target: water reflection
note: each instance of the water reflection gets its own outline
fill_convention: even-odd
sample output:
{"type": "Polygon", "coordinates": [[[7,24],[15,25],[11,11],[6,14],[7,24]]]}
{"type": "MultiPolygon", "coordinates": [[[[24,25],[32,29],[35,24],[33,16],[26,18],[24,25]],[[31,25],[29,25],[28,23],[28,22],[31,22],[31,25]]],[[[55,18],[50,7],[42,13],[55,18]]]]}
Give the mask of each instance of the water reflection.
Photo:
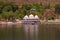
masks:
{"type": "Polygon", "coordinates": [[[38,16],[36,14],[35,16],[31,14],[28,16],[27,15],[23,18],[22,22],[24,30],[25,30],[26,40],[38,40],[38,27],[39,25],[37,24],[40,24],[40,21],[38,16]]]}
{"type": "Polygon", "coordinates": [[[38,29],[39,25],[37,24],[24,24],[23,27],[25,31],[26,39],[27,40],[38,40],[38,29]]]}
{"type": "Polygon", "coordinates": [[[43,24],[45,25],[41,24],[39,27],[39,24],[29,24],[25,25],[24,23],[23,27],[18,26],[20,27],[18,28],[17,29],[17,25],[9,25],[11,26],[7,25],[0,25],[0,40],[60,40],[60,24],[43,24]]]}

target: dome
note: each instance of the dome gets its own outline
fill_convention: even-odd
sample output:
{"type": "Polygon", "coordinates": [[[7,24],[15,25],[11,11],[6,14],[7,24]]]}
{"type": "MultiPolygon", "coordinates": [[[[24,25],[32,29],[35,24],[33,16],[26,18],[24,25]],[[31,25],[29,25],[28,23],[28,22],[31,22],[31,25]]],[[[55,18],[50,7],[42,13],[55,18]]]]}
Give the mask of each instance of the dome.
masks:
{"type": "Polygon", "coordinates": [[[28,18],[27,14],[26,17],[25,15],[23,19],[28,19],[28,18]]]}
{"type": "Polygon", "coordinates": [[[34,19],[34,17],[31,13],[31,15],[29,15],[29,19],[34,19]]]}
{"type": "Polygon", "coordinates": [[[39,19],[40,18],[36,15],[35,14],[35,19],[39,19]]]}

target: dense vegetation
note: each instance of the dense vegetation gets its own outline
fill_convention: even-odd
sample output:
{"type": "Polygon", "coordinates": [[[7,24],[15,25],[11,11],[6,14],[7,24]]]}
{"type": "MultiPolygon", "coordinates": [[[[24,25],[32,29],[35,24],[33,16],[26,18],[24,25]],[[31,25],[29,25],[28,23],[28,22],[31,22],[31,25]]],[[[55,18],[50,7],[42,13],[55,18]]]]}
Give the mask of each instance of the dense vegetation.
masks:
{"type": "Polygon", "coordinates": [[[55,10],[56,8],[55,12],[59,14],[60,14],[60,4],[56,4],[58,5],[55,5],[55,10]]]}
{"type": "MultiPolygon", "coordinates": [[[[43,16],[45,8],[46,9],[50,9],[51,7],[51,5],[49,4],[43,5],[42,3],[38,4],[37,3],[35,4],[24,4],[20,6],[19,6],[13,2],[8,3],[4,2],[0,2],[0,20],[2,18],[7,19],[11,18],[18,19],[20,18],[21,20],[24,16],[24,15],[28,14],[27,15],[31,14],[35,15],[36,13],[41,19],[43,16]]],[[[56,4],[55,7],[57,13],[60,13],[60,4],[56,4]]],[[[51,17],[51,19],[52,19],[52,18],[51,17]]]]}

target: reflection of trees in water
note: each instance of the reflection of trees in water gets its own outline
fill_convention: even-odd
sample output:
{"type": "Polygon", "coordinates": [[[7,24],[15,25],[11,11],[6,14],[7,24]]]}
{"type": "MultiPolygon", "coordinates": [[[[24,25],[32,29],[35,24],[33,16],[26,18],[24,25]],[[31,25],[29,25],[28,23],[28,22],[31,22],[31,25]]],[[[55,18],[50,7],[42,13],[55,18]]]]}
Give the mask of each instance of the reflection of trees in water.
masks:
{"type": "Polygon", "coordinates": [[[58,40],[60,40],[60,28],[58,28],[60,27],[56,28],[56,34],[54,35],[56,35],[55,39],[58,40]]]}
{"type": "Polygon", "coordinates": [[[45,28],[44,34],[45,38],[45,40],[55,40],[55,29],[52,27],[47,27],[49,28],[45,28]]]}
{"type": "Polygon", "coordinates": [[[24,33],[23,28],[19,26],[21,28],[17,28],[16,24],[15,26],[14,24],[12,27],[12,36],[13,40],[24,40],[24,33]]]}
{"type": "Polygon", "coordinates": [[[2,26],[3,25],[0,25],[0,40],[23,40],[24,38],[24,33],[23,28],[16,28],[16,25],[10,25],[12,26],[6,25],[3,26],[4,27],[6,28],[2,28],[2,26]],[[2,29],[2,30],[1,31],[1,29],[2,29]]]}
{"type": "Polygon", "coordinates": [[[38,40],[38,26],[40,25],[36,24],[32,25],[34,24],[24,24],[24,26],[23,26],[25,31],[25,35],[26,37],[25,36],[26,40],[38,40]]]}
{"type": "MultiPolygon", "coordinates": [[[[38,27],[38,30],[39,32],[38,32],[38,40],[60,40],[60,24],[42,24],[42,25],[40,25],[40,27],[38,27]]],[[[25,33],[23,29],[23,27],[20,27],[20,28],[16,28],[16,25],[7,26],[7,25],[0,25],[0,40],[13,40],[12,38],[15,38],[15,40],[25,40],[25,38],[26,36],[25,36],[25,33]],[[6,28],[3,28],[3,27],[6,27],[6,28]],[[10,28],[10,27],[13,27],[13,28],[10,28]],[[7,27],[9,27],[7,28],[7,27]]],[[[36,32],[33,33],[33,35],[32,35],[34,38],[33,40],[35,39],[36,40],[36,37],[35,37],[36,35],[35,34],[36,34],[36,32]]],[[[30,31],[29,34],[26,34],[26,35],[31,36],[30,31]],[[30,35],[29,34],[30,34],[30,35]]],[[[31,31],[31,33],[34,31],[31,31]]],[[[35,32],[36,30],[34,29],[35,32]]],[[[35,25],[36,26],[36,25],[35,25]]],[[[32,29],[33,30],[33,29],[32,29]]],[[[30,40],[30,39],[29,39],[30,40]]]]}
{"type": "Polygon", "coordinates": [[[0,25],[1,28],[0,29],[3,29],[1,30],[0,31],[0,36],[1,38],[0,39],[3,40],[11,40],[11,33],[10,35],[11,32],[9,28],[6,27],[9,27],[5,24],[6,25],[0,25]]]}
{"type": "Polygon", "coordinates": [[[40,25],[39,32],[39,40],[59,40],[60,38],[60,30],[59,26],[60,28],[59,24],[49,24],[45,25],[40,25]]]}

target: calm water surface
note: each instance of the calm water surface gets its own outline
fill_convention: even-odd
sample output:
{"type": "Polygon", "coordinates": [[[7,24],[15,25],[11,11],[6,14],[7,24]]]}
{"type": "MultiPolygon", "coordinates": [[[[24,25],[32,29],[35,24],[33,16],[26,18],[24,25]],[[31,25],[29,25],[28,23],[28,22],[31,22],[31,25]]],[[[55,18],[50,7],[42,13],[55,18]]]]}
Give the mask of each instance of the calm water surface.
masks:
{"type": "Polygon", "coordinates": [[[60,24],[39,24],[41,25],[35,24],[36,25],[32,24],[33,25],[27,24],[29,25],[0,25],[0,40],[60,40],[60,24]]]}

